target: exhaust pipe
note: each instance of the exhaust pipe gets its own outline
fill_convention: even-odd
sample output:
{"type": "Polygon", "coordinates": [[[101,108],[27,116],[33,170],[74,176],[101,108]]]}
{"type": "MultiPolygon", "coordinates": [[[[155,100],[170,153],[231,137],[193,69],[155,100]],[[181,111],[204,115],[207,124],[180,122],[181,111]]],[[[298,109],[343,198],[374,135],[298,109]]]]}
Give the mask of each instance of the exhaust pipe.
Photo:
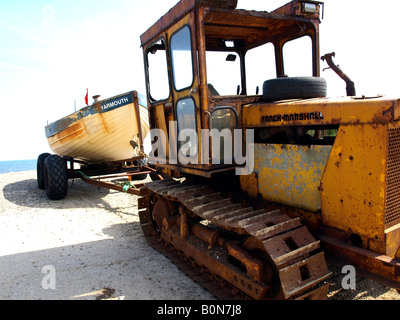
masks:
{"type": "Polygon", "coordinates": [[[338,67],[340,66],[335,65],[331,57],[335,57],[335,52],[333,52],[325,55],[321,57],[321,60],[326,61],[329,66],[333,71],[337,73],[339,77],[343,79],[346,83],[346,92],[347,96],[355,96],[356,94],[355,85],[353,81],[338,67]]]}

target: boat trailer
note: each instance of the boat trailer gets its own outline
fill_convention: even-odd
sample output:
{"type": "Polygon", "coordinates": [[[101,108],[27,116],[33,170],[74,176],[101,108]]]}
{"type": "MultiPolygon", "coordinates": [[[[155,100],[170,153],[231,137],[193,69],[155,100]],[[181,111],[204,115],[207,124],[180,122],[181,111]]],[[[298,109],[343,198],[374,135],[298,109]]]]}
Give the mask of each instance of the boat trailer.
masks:
{"type": "Polygon", "coordinates": [[[68,180],[80,179],[89,184],[99,187],[137,195],[141,195],[141,188],[145,185],[139,181],[145,180],[149,174],[152,180],[161,180],[164,178],[150,165],[148,165],[146,157],[140,156],[129,159],[98,164],[89,164],[83,161],[69,157],[62,157],[57,155],[43,154],[38,157],[37,168],[37,179],[39,188],[45,190],[48,198],[52,200],[59,200],[65,198],[69,189],[68,180]],[[119,183],[109,179],[127,178],[125,182],[119,183]],[[136,180],[140,183],[131,183],[136,180]],[[76,169],[77,165],[79,165],[79,169],[76,169]]]}
{"type": "MultiPolygon", "coordinates": [[[[156,180],[162,180],[162,176],[156,173],[156,170],[147,165],[134,165],[133,163],[136,159],[132,159],[119,162],[113,162],[113,164],[121,164],[121,169],[110,172],[110,170],[98,170],[94,169],[90,170],[71,170],[71,175],[75,178],[79,178],[89,184],[100,187],[137,195],[140,195],[140,191],[144,184],[144,183],[134,184],[130,183],[135,180],[143,180],[149,174],[156,180]],[[118,184],[108,181],[104,181],[107,179],[124,178],[124,177],[128,178],[128,181],[122,184],[118,184]]],[[[74,168],[74,163],[79,162],[74,159],[70,159],[70,167],[74,168]]]]}

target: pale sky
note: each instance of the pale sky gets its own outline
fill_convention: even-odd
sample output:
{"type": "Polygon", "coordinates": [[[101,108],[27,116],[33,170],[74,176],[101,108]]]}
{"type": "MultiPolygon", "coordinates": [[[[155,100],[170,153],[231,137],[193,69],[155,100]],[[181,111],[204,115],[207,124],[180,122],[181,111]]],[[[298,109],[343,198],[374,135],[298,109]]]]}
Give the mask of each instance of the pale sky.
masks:
{"type": "MultiPolygon", "coordinates": [[[[84,97],[88,88],[90,97],[99,93],[102,99],[132,90],[145,94],[144,74],[139,36],[179,1],[175,0],[69,0],[0,0],[0,106],[1,110],[0,141],[0,160],[36,159],[41,152],[50,152],[44,132],[45,125],[74,112],[74,99],[78,109],[84,106],[84,97]]],[[[358,95],[386,94],[392,97],[400,97],[400,89],[397,78],[400,73],[400,64],[398,49],[400,27],[397,22],[400,2],[393,0],[372,1],[360,0],[326,0],[323,19],[320,28],[321,55],[335,50],[336,56],[335,61],[355,83],[358,95]]],[[[287,0],[238,0],[238,8],[271,11],[287,2],[287,0]]],[[[345,83],[330,70],[320,73],[328,82],[328,96],[345,96],[345,83]]],[[[321,69],[327,66],[321,62],[321,69]]]]}

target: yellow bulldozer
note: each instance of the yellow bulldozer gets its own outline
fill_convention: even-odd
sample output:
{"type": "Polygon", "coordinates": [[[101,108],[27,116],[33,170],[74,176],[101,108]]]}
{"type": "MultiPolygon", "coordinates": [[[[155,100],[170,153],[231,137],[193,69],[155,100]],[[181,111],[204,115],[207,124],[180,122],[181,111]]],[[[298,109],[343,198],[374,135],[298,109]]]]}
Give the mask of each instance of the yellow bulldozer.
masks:
{"type": "Polygon", "coordinates": [[[141,36],[152,138],[151,162],[162,179],[146,184],[139,202],[139,214],[143,232],[150,244],[169,257],[184,271],[221,298],[282,299],[324,299],[328,291],[330,271],[326,259],[332,257],[336,262],[354,266],[361,273],[397,290],[400,286],[400,101],[381,97],[356,96],[354,83],[333,63],[334,52],[321,57],[319,46],[319,25],[324,3],[310,0],[294,0],[271,12],[238,10],[236,0],[181,0],[141,36]],[[347,83],[347,96],[327,98],[327,82],[319,76],[322,59],[347,83]]]}

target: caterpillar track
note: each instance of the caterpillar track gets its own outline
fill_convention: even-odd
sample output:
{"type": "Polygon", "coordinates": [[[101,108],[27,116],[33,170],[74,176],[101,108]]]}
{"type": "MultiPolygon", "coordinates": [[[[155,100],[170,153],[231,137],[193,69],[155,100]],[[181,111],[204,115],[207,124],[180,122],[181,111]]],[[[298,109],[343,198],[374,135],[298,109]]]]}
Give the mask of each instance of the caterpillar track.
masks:
{"type": "Polygon", "coordinates": [[[238,203],[234,203],[231,198],[207,185],[169,179],[146,184],[143,191],[143,196],[139,201],[139,215],[142,229],[147,240],[153,247],[168,257],[193,279],[221,299],[325,299],[329,288],[324,282],[330,275],[320,244],[301,223],[299,218],[293,219],[277,210],[256,210],[251,207],[243,207],[238,203]]]}

